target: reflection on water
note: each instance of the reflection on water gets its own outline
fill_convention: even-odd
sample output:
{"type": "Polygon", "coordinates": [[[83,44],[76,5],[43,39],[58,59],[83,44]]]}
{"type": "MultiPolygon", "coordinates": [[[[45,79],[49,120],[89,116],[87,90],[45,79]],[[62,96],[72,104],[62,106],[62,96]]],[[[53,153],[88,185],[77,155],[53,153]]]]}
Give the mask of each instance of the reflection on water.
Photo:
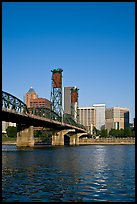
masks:
{"type": "Polygon", "coordinates": [[[48,147],[26,148],[18,148],[13,145],[3,145],[2,150],[2,183],[3,201],[12,201],[16,202],[21,201],[31,201],[50,202],[74,201],[72,202],[87,201],[91,202],[98,201],[117,201],[124,202],[135,201],[135,156],[134,154],[135,150],[134,145],[93,145],[70,147],[66,146],[62,147],[48,147]]]}

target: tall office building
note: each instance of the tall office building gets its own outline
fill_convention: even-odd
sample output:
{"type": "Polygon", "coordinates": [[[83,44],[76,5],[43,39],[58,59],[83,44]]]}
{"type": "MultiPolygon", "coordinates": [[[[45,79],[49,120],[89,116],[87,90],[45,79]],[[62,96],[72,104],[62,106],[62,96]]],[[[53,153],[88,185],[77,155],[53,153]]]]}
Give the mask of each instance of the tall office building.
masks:
{"type": "MultiPolygon", "coordinates": [[[[38,98],[38,96],[33,88],[31,87],[27,93],[25,95],[25,101],[28,108],[32,108],[41,107],[45,108],[45,112],[46,110],[48,115],[51,108],[51,103],[48,99],[44,98],[38,98]]],[[[41,130],[44,128],[42,127],[34,127],[34,130],[41,130]]],[[[31,112],[33,110],[29,110],[31,114],[31,112]]]]}
{"type": "Polygon", "coordinates": [[[35,107],[33,108],[38,107],[43,107],[51,109],[51,103],[48,99],[44,98],[38,98],[38,96],[33,88],[31,87],[27,93],[26,93],[25,97],[25,101],[28,108],[35,107]]]}
{"type": "Polygon", "coordinates": [[[74,119],[74,120],[78,122],[79,118],[78,120],[78,91],[79,89],[75,87],[64,87],[64,113],[66,114],[70,114],[74,119]]]}
{"type": "Polygon", "coordinates": [[[93,127],[96,127],[96,112],[95,108],[91,106],[92,107],[79,107],[78,110],[79,118],[79,122],[85,126],[88,132],[92,134],[93,132],[93,127]]]}
{"type": "Polygon", "coordinates": [[[129,110],[128,108],[118,107],[113,107],[111,108],[106,108],[105,114],[106,124],[106,129],[110,130],[113,129],[123,129],[127,127],[129,127],[129,110]]]}
{"type": "Polygon", "coordinates": [[[71,114],[71,89],[74,87],[64,87],[64,113],[69,114],[71,114]]]}
{"type": "Polygon", "coordinates": [[[37,99],[38,97],[38,96],[35,91],[31,86],[29,90],[25,95],[25,102],[28,108],[30,108],[30,103],[31,99],[37,99]]]}
{"type": "Polygon", "coordinates": [[[107,105],[103,104],[94,104],[93,107],[95,108],[96,112],[96,128],[99,130],[103,129],[104,127],[105,129],[105,106],[107,105]]]}

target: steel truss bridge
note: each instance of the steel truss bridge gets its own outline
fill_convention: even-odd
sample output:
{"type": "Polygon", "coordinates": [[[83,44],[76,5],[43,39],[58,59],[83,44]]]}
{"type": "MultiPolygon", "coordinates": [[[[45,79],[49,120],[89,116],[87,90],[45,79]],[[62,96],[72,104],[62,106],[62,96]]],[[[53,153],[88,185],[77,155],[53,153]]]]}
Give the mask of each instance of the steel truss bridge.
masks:
{"type": "Polygon", "coordinates": [[[83,125],[78,123],[74,120],[73,119],[71,115],[67,114],[63,114],[63,118],[62,118],[56,113],[50,109],[44,107],[28,108],[27,108],[26,104],[16,97],[4,91],[2,91],[2,121],[13,122],[21,124],[30,124],[36,126],[40,126],[44,127],[45,126],[55,128],[53,127],[57,127],[61,129],[66,128],[70,128],[74,129],[78,132],[80,132],[87,133],[86,129],[83,125]]]}

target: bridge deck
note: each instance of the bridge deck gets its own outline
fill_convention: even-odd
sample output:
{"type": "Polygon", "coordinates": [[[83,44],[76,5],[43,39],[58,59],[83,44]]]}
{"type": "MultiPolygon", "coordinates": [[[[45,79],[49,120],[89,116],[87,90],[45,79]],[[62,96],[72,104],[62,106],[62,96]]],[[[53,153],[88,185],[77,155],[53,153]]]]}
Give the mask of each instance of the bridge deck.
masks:
{"type": "Polygon", "coordinates": [[[4,108],[2,108],[2,121],[13,122],[19,124],[25,124],[32,125],[36,127],[46,127],[60,129],[71,129],[69,128],[75,129],[76,132],[82,132],[87,133],[87,131],[81,128],[68,124],[54,120],[53,120],[46,118],[30,114],[16,112],[15,110],[11,110],[4,108]]]}

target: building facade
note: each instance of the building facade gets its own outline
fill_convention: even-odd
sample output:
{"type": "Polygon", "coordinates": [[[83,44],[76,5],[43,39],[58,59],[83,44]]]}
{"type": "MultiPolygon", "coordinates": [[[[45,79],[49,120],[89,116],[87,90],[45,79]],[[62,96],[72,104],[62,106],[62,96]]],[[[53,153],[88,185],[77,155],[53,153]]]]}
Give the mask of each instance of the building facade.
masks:
{"type": "Polygon", "coordinates": [[[71,89],[75,87],[64,87],[64,113],[69,114],[71,114],[71,89]]]}
{"type": "Polygon", "coordinates": [[[43,107],[51,109],[51,103],[48,99],[44,98],[37,98],[35,99],[30,99],[30,108],[33,107],[43,107]]]}
{"type": "MultiPolygon", "coordinates": [[[[28,108],[31,108],[42,107],[46,109],[45,112],[46,110],[48,115],[49,113],[50,108],[51,110],[51,103],[48,99],[44,98],[38,98],[38,96],[34,89],[31,87],[27,93],[26,92],[25,98],[25,102],[28,108]]],[[[41,130],[44,128],[42,127],[34,127],[34,130],[41,130]]]]}
{"type": "Polygon", "coordinates": [[[118,107],[113,107],[111,108],[106,108],[105,115],[106,123],[105,127],[110,131],[112,129],[126,129],[124,128],[129,127],[129,110],[128,108],[118,107]]]}
{"type": "Polygon", "coordinates": [[[29,109],[30,107],[30,101],[33,99],[37,99],[38,97],[38,96],[35,91],[31,86],[29,90],[25,95],[25,103],[29,109]]]}
{"type": "Polygon", "coordinates": [[[95,124],[96,129],[100,130],[105,128],[105,111],[106,105],[104,104],[94,104],[93,107],[95,108],[96,112],[96,126],[95,124]]]}
{"type": "Polygon", "coordinates": [[[78,110],[79,118],[79,122],[86,127],[87,131],[92,134],[93,132],[93,127],[96,127],[96,112],[95,108],[91,106],[92,107],[79,107],[78,110]]]}
{"type": "Polygon", "coordinates": [[[27,93],[26,92],[25,98],[25,102],[28,108],[37,107],[43,107],[51,109],[51,103],[48,99],[44,98],[38,98],[38,96],[34,89],[31,87],[27,93]]]}

